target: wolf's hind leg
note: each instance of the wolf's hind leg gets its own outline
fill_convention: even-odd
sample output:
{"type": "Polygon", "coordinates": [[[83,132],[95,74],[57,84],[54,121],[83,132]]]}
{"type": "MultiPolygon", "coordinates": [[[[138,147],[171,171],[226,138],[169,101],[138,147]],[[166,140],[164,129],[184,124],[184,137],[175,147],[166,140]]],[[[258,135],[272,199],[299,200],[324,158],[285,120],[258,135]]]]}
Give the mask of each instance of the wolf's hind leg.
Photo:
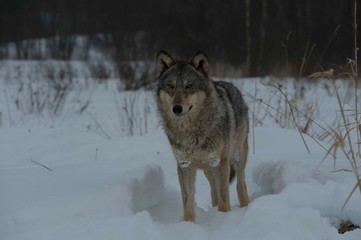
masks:
{"type": "Polygon", "coordinates": [[[195,184],[196,168],[192,166],[184,167],[182,167],[178,165],[177,169],[178,175],[181,191],[183,203],[183,220],[186,221],[194,221],[195,219],[195,212],[194,210],[195,200],[194,196],[195,192],[195,184]]]}
{"type": "Polygon", "coordinates": [[[218,167],[214,168],[214,169],[218,175],[217,177],[218,191],[218,210],[224,212],[230,211],[231,210],[230,206],[229,191],[229,186],[230,166],[228,157],[225,157],[221,162],[218,167]]]}
{"type": "Polygon", "coordinates": [[[235,168],[237,177],[237,192],[240,204],[241,207],[245,207],[249,204],[249,200],[245,178],[245,170],[248,154],[248,144],[247,137],[243,143],[242,145],[241,143],[240,151],[235,158],[236,158],[235,164],[235,168]]]}

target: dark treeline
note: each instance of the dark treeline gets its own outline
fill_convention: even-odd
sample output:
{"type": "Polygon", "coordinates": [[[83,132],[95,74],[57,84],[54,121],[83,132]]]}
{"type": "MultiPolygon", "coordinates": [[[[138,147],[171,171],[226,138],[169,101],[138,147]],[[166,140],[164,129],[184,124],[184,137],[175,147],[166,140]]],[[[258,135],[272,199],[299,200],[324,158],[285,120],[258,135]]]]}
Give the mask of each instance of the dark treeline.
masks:
{"type": "Polygon", "coordinates": [[[194,0],[177,1],[173,0],[134,0],[130,1],[120,0],[0,0],[0,44],[5,45],[10,42],[17,42],[18,58],[31,58],[26,52],[25,39],[50,39],[53,52],[49,57],[63,59],[70,58],[75,46],[75,36],[88,36],[84,47],[96,46],[106,49],[112,49],[113,57],[118,60],[153,59],[156,52],[160,49],[166,49],[179,56],[189,56],[198,50],[205,50],[213,62],[226,63],[243,69],[244,75],[258,75],[276,72],[298,74],[302,65],[304,75],[316,70],[331,68],[333,64],[344,65],[347,58],[354,58],[354,0],[304,0],[300,1],[280,0],[210,0],[206,1],[194,0]]]}

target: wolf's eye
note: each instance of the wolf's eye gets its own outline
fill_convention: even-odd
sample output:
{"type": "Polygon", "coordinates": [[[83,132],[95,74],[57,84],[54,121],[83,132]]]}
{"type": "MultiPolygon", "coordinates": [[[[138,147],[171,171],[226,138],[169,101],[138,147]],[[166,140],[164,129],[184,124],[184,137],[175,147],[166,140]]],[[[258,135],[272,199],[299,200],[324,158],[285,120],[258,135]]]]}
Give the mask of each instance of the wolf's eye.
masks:
{"type": "Polygon", "coordinates": [[[171,83],[169,83],[167,84],[168,88],[173,89],[175,88],[175,85],[171,83]]]}
{"type": "Polygon", "coordinates": [[[186,85],[186,89],[190,89],[193,88],[193,84],[190,83],[186,85]]]}

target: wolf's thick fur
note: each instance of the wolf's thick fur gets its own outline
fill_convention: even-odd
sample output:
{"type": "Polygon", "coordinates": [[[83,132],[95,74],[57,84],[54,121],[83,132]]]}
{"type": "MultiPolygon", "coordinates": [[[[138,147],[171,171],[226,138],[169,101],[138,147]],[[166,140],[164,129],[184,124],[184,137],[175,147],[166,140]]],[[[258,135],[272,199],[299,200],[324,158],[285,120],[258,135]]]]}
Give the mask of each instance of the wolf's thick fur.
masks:
{"type": "Polygon", "coordinates": [[[209,182],[211,190],[212,206],[218,206],[219,211],[225,212],[230,210],[229,189],[230,169],[234,168],[237,178],[237,192],[241,207],[247,206],[249,201],[245,179],[245,169],[248,152],[248,108],[239,91],[233,84],[221,81],[212,81],[209,77],[209,64],[206,55],[200,51],[189,61],[183,60],[175,61],[166,51],[160,51],[157,56],[158,83],[157,94],[157,103],[164,129],[167,135],[177,162],[178,176],[182,195],[184,214],[182,218],[186,221],[195,221],[194,207],[195,179],[197,168],[202,168],[209,182]]]}

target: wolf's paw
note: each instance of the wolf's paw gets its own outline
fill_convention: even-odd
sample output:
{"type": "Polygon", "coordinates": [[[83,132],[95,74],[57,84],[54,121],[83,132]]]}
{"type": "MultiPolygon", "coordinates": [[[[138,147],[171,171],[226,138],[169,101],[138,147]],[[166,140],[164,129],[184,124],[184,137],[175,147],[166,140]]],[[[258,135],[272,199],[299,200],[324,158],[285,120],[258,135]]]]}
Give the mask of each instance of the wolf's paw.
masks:
{"type": "Polygon", "coordinates": [[[231,207],[230,207],[229,203],[226,203],[223,202],[219,203],[218,207],[218,211],[225,212],[231,211],[231,207]]]}
{"type": "Polygon", "coordinates": [[[195,213],[191,211],[186,211],[184,212],[183,221],[191,222],[194,222],[195,220],[195,213]]]}
{"type": "Polygon", "coordinates": [[[241,208],[246,207],[247,207],[249,203],[249,200],[247,196],[247,199],[242,199],[240,202],[240,207],[243,207],[241,208]]]}

